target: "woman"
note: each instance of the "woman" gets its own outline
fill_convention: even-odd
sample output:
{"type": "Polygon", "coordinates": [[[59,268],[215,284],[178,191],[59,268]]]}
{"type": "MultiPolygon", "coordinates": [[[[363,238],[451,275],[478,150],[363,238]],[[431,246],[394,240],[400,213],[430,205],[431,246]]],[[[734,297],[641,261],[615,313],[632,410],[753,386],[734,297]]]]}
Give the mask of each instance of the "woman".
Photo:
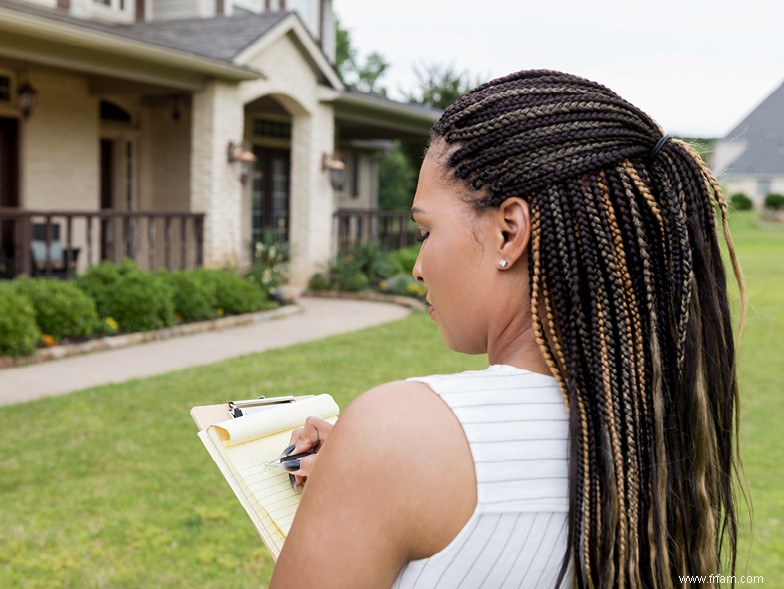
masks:
{"type": "Polygon", "coordinates": [[[411,210],[423,241],[413,275],[427,286],[431,313],[450,348],[469,354],[488,353],[487,370],[389,383],[363,394],[346,409],[334,429],[313,419],[295,437],[297,451],[320,446],[317,456],[302,461],[298,475],[309,476],[302,503],[273,576],[272,587],[681,587],[680,575],[715,575],[723,557],[734,574],[736,547],[735,481],[737,401],[734,346],[714,206],[719,208],[733,266],[743,296],[742,282],[726,221],[727,208],[716,180],[687,143],[664,136],[656,122],[608,89],[579,77],[550,71],[524,71],[484,84],[449,107],[435,126],[411,210]]]}

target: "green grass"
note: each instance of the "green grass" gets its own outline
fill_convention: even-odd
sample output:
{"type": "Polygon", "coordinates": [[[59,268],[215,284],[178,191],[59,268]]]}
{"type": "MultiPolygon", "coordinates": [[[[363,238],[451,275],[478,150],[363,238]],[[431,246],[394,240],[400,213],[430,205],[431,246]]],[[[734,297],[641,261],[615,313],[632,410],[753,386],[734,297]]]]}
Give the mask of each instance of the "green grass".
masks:
{"type": "MultiPolygon", "coordinates": [[[[0,409],[0,587],[219,588],[259,587],[268,581],[272,564],[255,530],[197,438],[189,412],[192,406],[263,394],[332,392],[341,407],[362,391],[378,383],[418,374],[453,371],[484,366],[484,359],[456,355],[445,348],[434,324],[421,312],[402,321],[350,334],[192,369],[0,409]]],[[[779,419],[784,413],[780,364],[784,359],[784,304],[784,226],[758,226],[747,213],[733,216],[734,233],[752,302],[740,348],[742,405],[741,446],[755,514],[753,540],[746,524],[742,525],[739,574],[763,575],[769,587],[784,584],[784,477],[780,463],[784,450],[779,419]]]]}
{"type": "Polygon", "coordinates": [[[471,358],[447,351],[433,323],[421,312],[402,321],[343,336],[118,385],[99,387],[65,396],[0,409],[0,587],[225,588],[259,587],[267,582],[273,565],[252,525],[202,445],[188,412],[192,406],[266,394],[302,394],[330,392],[342,407],[360,392],[382,382],[437,371],[451,372],[487,364],[482,358],[471,358]]]}
{"type": "Polygon", "coordinates": [[[757,222],[753,213],[735,213],[731,220],[731,228],[745,278],[749,300],[745,327],[740,339],[739,353],[741,405],[741,429],[740,450],[750,493],[753,525],[749,526],[749,512],[743,508],[738,556],[738,574],[763,575],[768,586],[784,586],[784,468],[781,463],[784,452],[783,420],[784,416],[784,372],[782,366],[784,357],[784,226],[757,222]]]}

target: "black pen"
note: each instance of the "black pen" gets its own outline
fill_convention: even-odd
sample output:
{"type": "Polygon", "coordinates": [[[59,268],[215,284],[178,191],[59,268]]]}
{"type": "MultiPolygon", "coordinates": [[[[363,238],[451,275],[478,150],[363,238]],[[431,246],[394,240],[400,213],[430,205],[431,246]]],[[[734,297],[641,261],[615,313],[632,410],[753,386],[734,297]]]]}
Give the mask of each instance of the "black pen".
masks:
{"type": "Polygon", "coordinates": [[[312,450],[295,454],[285,455],[264,464],[264,468],[265,470],[276,467],[289,472],[299,470],[299,459],[315,454],[317,453],[312,450]],[[292,461],[297,461],[297,464],[286,464],[292,461]]]}

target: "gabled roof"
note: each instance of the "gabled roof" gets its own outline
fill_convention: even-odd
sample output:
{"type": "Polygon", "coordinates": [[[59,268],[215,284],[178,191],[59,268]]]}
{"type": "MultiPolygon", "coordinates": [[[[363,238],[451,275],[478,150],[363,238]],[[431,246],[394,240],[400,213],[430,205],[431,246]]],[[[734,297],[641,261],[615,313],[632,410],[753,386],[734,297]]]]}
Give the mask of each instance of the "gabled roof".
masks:
{"type": "Polygon", "coordinates": [[[745,144],[745,148],[739,157],[729,164],[727,175],[784,175],[784,84],[770,95],[724,138],[723,142],[740,142],[745,144]]]}
{"type": "Polygon", "coordinates": [[[248,66],[248,60],[254,53],[285,34],[291,33],[303,50],[305,59],[312,64],[320,80],[335,89],[342,89],[342,84],[334,69],[294,11],[254,13],[239,10],[237,15],[133,23],[129,24],[109,24],[76,18],[61,10],[35,6],[13,0],[0,0],[0,35],[3,28],[26,29],[27,33],[51,39],[55,36],[63,41],[97,48],[117,54],[133,54],[154,60],[178,62],[181,67],[204,70],[233,79],[251,79],[259,77],[263,74],[248,66]]]}
{"type": "Polygon", "coordinates": [[[214,59],[230,62],[246,48],[254,43],[287,16],[287,12],[268,12],[257,14],[243,12],[241,15],[179,20],[140,22],[130,25],[120,25],[108,27],[114,34],[128,37],[133,39],[214,59]]]}
{"type": "Polygon", "coordinates": [[[159,69],[164,79],[198,74],[239,81],[255,79],[261,76],[260,72],[216,57],[205,55],[140,38],[132,29],[134,25],[112,25],[75,18],[60,10],[36,6],[11,0],[0,0],[0,54],[58,66],[66,66],[95,73],[111,74],[113,70],[123,70],[127,76],[141,78],[156,77],[148,72],[138,73],[139,64],[159,69]]]}

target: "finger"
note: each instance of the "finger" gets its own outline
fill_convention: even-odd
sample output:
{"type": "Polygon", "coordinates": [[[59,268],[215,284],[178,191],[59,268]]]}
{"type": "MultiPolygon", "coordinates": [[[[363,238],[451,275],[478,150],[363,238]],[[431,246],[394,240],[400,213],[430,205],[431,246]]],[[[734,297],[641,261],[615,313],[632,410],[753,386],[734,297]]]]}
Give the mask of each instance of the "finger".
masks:
{"type": "Polygon", "coordinates": [[[318,449],[328,436],[333,426],[324,420],[312,416],[307,418],[298,439],[296,441],[296,452],[301,452],[314,449],[318,449]]]}
{"type": "Polygon", "coordinates": [[[299,470],[289,471],[293,474],[298,477],[306,477],[310,475],[313,467],[317,460],[317,453],[300,459],[296,462],[299,462],[299,470]]]}

